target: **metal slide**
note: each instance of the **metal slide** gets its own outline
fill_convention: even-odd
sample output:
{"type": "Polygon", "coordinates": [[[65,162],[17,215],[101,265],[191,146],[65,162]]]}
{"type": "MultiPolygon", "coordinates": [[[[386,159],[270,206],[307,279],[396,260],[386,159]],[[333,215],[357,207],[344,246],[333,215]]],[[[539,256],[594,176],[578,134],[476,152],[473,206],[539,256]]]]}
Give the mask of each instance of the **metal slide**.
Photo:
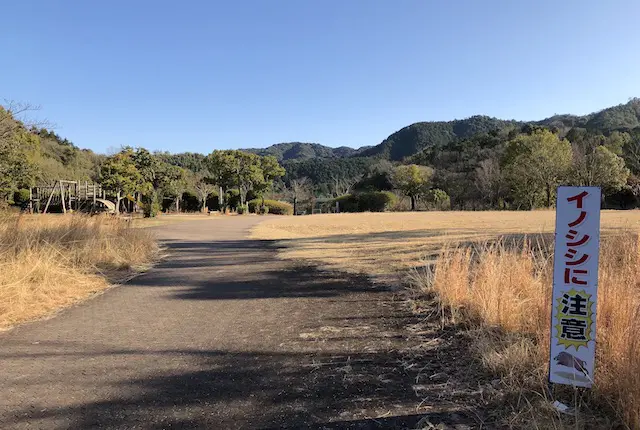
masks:
{"type": "Polygon", "coordinates": [[[115,213],[116,211],[116,207],[114,203],[108,200],[104,199],[95,199],[96,202],[99,202],[103,204],[107,208],[110,213],[115,213]]]}

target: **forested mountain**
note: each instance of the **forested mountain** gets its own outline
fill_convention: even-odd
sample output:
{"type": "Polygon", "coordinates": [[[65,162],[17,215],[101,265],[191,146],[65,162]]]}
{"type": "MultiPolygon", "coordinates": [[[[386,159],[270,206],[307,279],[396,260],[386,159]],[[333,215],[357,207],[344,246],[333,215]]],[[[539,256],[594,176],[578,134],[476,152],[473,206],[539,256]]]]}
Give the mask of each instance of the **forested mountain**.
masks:
{"type": "MultiPolygon", "coordinates": [[[[521,127],[527,123],[510,120],[502,120],[486,116],[477,115],[466,119],[443,122],[421,122],[412,124],[390,135],[380,144],[361,152],[358,156],[368,156],[398,161],[432,147],[443,147],[452,142],[479,134],[515,129],[521,127]]],[[[634,98],[627,103],[605,109],[595,113],[582,116],[570,115],[557,115],[530,124],[540,125],[566,132],[573,127],[584,128],[592,132],[608,133],[614,131],[627,131],[640,126],[640,99],[634,98]]]]}
{"type": "Polygon", "coordinates": [[[304,160],[289,160],[282,163],[286,171],[284,179],[287,183],[294,179],[305,177],[309,179],[316,187],[318,194],[327,195],[334,193],[336,181],[345,182],[354,179],[353,183],[363,176],[376,161],[376,160],[369,157],[349,157],[347,158],[315,158],[304,160]]]}
{"type": "Polygon", "coordinates": [[[0,159],[0,169],[1,173],[12,168],[11,164],[2,166],[11,159],[8,155],[13,142],[32,166],[32,180],[42,183],[47,183],[60,179],[87,181],[93,180],[98,166],[105,157],[90,150],[79,148],[70,141],[47,129],[26,124],[16,119],[4,108],[0,107],[0,159]]]}
{"type": "Polygon", "coordinates": [[[204,163],[205,155],[198,153],[186,152],[173,154],[166,152],[155,152],[154,154],[162,161],[171,165],[184,168],[196,173],[198,173],[205,168],[204,163]]]}
{"type": "Polygon", "coordinates": [[[361,156],[369,156],[391,160],[398,161],[415,154],[426,148],[443,146],[457,139],[469,137],[476,134],[485,133],[510,127],[514,128],[523,125],[516,121],[507,121],[485,116],[474,116],[466,119],[443,122],[421,122],[410,125],[394,133],[388,137],[380,144],[362,152],[361,156]]]}
{"type": "Polygon", "coordinates": [[[632,98],[628,103],[615,106],[587,115],[579,116],[567,114],[561,115],[556,115],[537,122],[535,124],[550,127],[554,127],[559,129],[582,128],[592,131],[606,133],[614,131],[628,131],[640,126],[640,98],[632,98]]]}
{"type": "Polygon", "coordinates": [[[640,98],[634,98],[627,103],[606,109],[591,115],[586,123],[587,130],[606,132],[615,131],[628,131],[640,126],[640,98]]]}
{"type": "Polygon", "coordinates": [[[95,179],[95,173],[102,160],[106,157],[87,149],[81,149],[65,138],[62,138],[55,133],[43,128],[39,130],[34,130],[34,134],[39,135],[40,148],[40,152],[36,157],[36,162],[39,168],[38,180],[47,183],[60,179],[67,179],[85,181],[90,181],[95,179]]]}
{"type": "MultiPolygon", "coordinates": [[[[563,137],[567,136],[573,142],[587,135],[607,135],[614,131],[627,131],[632,137],[640,133],[633,128],[640,127],[640,99],[633,99],[626,103],[591,114],[580,116],[567,114],[554,116],[535,122],[522,122],[510,120],[502,120],[486,116],[475,116],[465,119],[442,122],[421,122],[412,124],[392,134],[378,145],[356,149],[345,147],[333,148],[315,143],[292,142],[276,144],[263,149],[255,148],[245,150],[262,156],[271,155],[284,165],[287,171],[286,179],[307,177],[318,186],[321,193],[328,193],[332,180],[338,177],[348,178],[365,176],[370,166],[375,164],[375,159],[414,162],[427,165],[437,165],[440,179],[445,171],[453,171],[462,158],[467,157],[465,169],[473,171],[488,152],[494,152],[494,158],[499,156],[501,145],[511,136],[528,126],[540,126],[554,130],[563,137]]],[[[173,154],[158,154],[165,162],[197,172],[202,169],[203,155],[195,153],[185,153],[173,154]]],[[[463,185],[460,181],[461,193],[474,191],[469,182],[463,185]]]]}
{"type": "Polygon", "coordinates": [[[343,158],[357,155],[368,147],[357,149],[345,146],[333,148],[316,143],[292,142],[280,143],[264,148],[254,148],[244,149],[244,151],[254,153],[261,156],[269,155],[276,157],[277,161],[300,160],[307,160],[317,158],[343,158]]]}

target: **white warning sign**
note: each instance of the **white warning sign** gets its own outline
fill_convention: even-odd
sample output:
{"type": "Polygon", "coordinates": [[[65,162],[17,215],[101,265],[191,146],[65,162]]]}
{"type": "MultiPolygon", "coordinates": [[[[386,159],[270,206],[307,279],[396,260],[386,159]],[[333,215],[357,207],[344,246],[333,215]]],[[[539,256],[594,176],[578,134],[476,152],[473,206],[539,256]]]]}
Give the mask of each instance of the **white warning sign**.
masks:
{"type": "Polygon", "coordinates": [[[593,382],[593,374],[595,355],[596,316],[599,254],[601,190],[597,187],[559,187],[557,193],[557,201],[551,330],[549,382],[589,388],[593,382]]]}

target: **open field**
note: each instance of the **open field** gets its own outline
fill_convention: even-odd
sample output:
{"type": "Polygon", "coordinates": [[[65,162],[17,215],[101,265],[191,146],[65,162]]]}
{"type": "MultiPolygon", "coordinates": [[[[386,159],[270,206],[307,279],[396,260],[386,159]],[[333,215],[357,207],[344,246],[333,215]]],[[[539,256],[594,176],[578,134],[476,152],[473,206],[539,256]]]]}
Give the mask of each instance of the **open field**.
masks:
{"type": "Polygon", "coordinates": [[[6,216],[0,220],[0,329],[5,329],[19,323],[39,318],[75,303],[107,288],[114,282],[122,281],[151,263],[156,256],[158,248],[152,235],[144,230],[129,228],[128,223],[120,219],[74,215],[41,216],[6,216]]]}
{"type": "Polygon", "coordinates": [[[339,270],[364,273],[387,282],[409,282],[420,293],[413,302],[417,309],[430,306],[422,301],[432,293],[436,292],[437,308],[445,323],[463,324],[470,332],[469,339],[482,365],[501,378],[500,383],[506,400],[505,425],[518,428],[640,428],[640,343],[637,338],[637,322],[640,317],[640,248],[637,235],[640,230],[640,211],[603,211],[601,224],[603,233],[598,308],[598,351],[594,389],[578,395],[567,389],[558,389],[554,397],[569,403],[576,402],[580,412],[568,422],[551,409],[546,385],[552,260],[551,255],[555,213],[551,211],[530,212],[455,212],[347,214],[275,219],[257,226],[253,233],[255,238],[281,240],[283,258],[313,262],[339,270]]]}
{"type": "MultiPolygon", "coordinates": [[[[313,261],[334,269],[367,274],[396,281],[398,276],[404,277],[408,269],[423,265],[424,260],[434,260],[439,254],[443,245],[485,241],[506,235],[536,235],[553,232],[556,212],[550,211],[516,212],[452,212],[332,214],[272,219],[257,226],[252,235],[258,239],[281,240],[286,239],[286,249],[280,254],[283,258],[313,261]]],[[[628,230],[640,230],[640,211],[603,211],[601,224],[604,234],[628,230]]]]}

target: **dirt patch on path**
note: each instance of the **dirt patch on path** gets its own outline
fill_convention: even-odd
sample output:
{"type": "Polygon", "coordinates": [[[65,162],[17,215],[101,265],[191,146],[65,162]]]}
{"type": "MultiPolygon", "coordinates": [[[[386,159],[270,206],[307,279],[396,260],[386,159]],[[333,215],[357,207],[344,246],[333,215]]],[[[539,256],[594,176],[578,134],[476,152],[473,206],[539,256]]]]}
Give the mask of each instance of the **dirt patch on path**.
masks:
{"type": "Polygon", "coordinates": [[[464,342],[452,334],[444,333],[411,312],[389,289],[371,286],[364,278],[323,271],[276,259],[277,249],[273,242],[246,239],[249,228],[261,220],[254,217],[238,217],[174,224],[157,230],[170,255],[157,267],[129,283],[47,321],[31,323],[0,335],[0,428],[358,428],[413,428],[439,424],[444,428],[478,428],[483,395],[465,381],[464,342]]]}

